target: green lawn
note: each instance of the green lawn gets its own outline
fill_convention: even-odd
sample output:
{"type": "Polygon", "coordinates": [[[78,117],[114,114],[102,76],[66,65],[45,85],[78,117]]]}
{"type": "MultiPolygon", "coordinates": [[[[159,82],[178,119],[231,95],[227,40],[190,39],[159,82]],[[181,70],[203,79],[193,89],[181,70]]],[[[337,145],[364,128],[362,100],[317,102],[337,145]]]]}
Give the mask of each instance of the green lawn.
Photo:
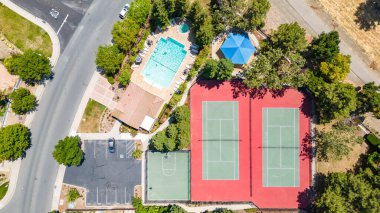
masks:
{"type": "Polygon", "coordinates": [[[28,49],[36,50],[40,52],[49,57],[51,56],[52,52],[52,43],[48,34],[44,30],[39,27],[11,10],[0,3],[0,33],[4,35],[5,37],[22,51],[26,51],[28,49]]]}
{"type": "Polygon", "coordinates": [[[87,105],[83,116],[79,127],[78,132],[83,133],[94,133],[99,132],[100,120],[101,116],[107,107],[103,105],[91,99],[90,99],[87,105]]]}
{"type": "Polygon", "coordinates": [[[0,187],[0,200],[3,199],[3,198],[5,195],[8,189],[9,182],[7,182],[3,183],[0,187]]]}

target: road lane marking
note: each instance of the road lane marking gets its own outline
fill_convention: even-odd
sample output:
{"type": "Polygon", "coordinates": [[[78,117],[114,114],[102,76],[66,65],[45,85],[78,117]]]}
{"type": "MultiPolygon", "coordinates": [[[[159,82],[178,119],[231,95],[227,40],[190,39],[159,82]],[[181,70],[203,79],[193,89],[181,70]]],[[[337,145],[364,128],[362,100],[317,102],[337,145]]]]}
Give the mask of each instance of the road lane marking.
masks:
{"type": "Polygon", "coordinates": [[[59,28],[57,32],[57,36],[58,35],[61,29],[66,22],[69,15],[68,13],[65,18],[59,28]]]}

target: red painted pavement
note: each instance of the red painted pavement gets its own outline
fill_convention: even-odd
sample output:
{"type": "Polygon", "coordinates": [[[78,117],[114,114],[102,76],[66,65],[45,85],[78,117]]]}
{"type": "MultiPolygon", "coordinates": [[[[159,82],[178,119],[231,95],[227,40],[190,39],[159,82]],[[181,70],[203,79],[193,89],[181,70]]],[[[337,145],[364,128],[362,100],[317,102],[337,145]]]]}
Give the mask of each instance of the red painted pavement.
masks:
{"type": "MultiPolygon", "coordinates": [[[[202,81],[194,85],[191,90],[190,96],[191,118],[191,201],[214,201],[251,201],[260,208],[302,208],[309,204],[309,200],[305,193],[310,186],[311,182],[311,166],[309,154],[307,152],[310,148],[310,143],[307,137],[310,132],[310,112],[311,106],[309,100],[305,100],[305,96],[296,90],[292,89],[288,89],[281,95],[274,97],[270,91],[260,97],[250,97],[245,88],[240,82],[235,81],[231,83],[229,82],[202,81]],[[262,107],[293,107],[300,108],[300,187],[262,187],[262,107]],[[202,180],[202,101],[230,101],[239,101],[239,180],[202,180]]],[[[254,93],[255,96],[261,96],[254,93]]]]}

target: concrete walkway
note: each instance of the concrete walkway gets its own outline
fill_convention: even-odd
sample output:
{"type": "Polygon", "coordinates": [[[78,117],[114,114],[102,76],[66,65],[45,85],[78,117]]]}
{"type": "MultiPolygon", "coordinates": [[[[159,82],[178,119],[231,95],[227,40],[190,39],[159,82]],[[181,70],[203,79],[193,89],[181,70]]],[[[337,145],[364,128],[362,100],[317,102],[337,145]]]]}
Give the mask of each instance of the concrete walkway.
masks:
{"type": "MultiPolygon", "coordinates": [[[[50,60],[52,67],[56,64],[60,55],[60,43],[57,34],[49,24],[31,14],[15,4],[9,0],[0,0],[0,2],[12,10],[33,23],[40,27],[47,32],[52,42],[53,47],[53,51],[50,60]]],[[[15,160],[17,161],[9,162],[12,164],[9,177],[9,184],[7,193],[4,197],[0,202],[0,209],[9,203],[12,198],[16,188],[18,177],[19,170],[21,165],[21,159],[15,160]]],[[[36,94],[37,100],[40,100],[44,90],[44,85],[40,85],[37,89],[36,94]]],[[[32,114],[28,115],[24,124],[29,127],[31,123],[35,113],[30,113],[32,114]]]]}

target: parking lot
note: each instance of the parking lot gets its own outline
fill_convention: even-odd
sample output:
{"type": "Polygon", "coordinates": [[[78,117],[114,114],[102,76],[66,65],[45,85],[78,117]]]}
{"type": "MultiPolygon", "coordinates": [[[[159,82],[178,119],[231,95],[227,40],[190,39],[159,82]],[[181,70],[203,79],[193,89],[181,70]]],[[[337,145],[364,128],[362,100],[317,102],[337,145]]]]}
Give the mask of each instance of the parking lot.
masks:
{"type": "Polygon", "coordinates": [[[114,153],[110,153],[108,149],[107,141],[103,140],[94,140],[90,141],[84,141],[84,145],[85,159],[82,165],[78,167],[67,167],[64,178],[64,183],[81,186],[87,189],[86,200],[86,204],[90,206],[99,206],[121,204],[129,204],[134,193],[134,187],[137,185],[141,185],[141,160],[136,160],[131,157],[135,147],[134,141],[120,140],[116,140],[116,149],[114,153]]]}

